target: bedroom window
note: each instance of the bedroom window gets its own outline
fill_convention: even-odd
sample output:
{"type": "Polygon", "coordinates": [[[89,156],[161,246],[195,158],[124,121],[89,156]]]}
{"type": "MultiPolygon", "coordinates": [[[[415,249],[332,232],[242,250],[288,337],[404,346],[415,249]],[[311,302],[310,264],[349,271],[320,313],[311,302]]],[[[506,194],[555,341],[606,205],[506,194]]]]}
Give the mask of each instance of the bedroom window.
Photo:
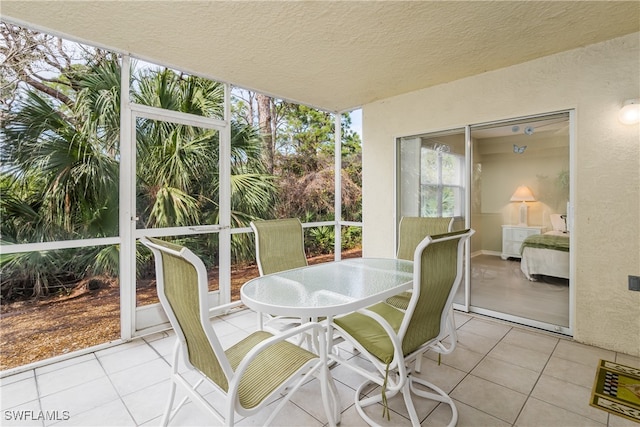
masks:
{"type": "Polygon", "coordinates": [[[462,220],[465,209],[465,137],[464,128],[445,133],[427,134],[398,138],[398,218],[405,216],[436,217],[455,217],[462,220]]]}
{"type": "Polygon", "coordinates": [[[427,217],[458,217],[462,215],[463,207],[464,156],[449,153],[439,147],[435,149],[422,146],[421,153],[420,216],[427,217]]]}

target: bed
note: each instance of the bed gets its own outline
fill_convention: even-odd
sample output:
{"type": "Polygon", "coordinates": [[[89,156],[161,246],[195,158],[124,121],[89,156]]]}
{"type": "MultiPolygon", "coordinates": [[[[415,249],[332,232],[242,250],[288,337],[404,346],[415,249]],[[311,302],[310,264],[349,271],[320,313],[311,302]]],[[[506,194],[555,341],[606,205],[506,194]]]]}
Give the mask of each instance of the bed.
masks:
{"type": "Polygon", "coordinates": [[[569,279],[569,235],[567,231],[555,229],[546,233],[527,237],[522,244],[521,249],[521,270],[530,281],[536,281],[535,275],[542,275],[569,279]]]}

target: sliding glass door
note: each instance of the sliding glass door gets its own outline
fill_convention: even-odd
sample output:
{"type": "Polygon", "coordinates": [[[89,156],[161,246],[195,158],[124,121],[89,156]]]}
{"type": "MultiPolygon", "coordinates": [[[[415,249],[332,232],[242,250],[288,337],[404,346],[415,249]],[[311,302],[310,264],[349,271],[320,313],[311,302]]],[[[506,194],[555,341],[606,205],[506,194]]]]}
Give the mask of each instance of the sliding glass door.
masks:
{"type": "Polygon", "coordinates": [[[570,227],[571,223],[570,182],[571,112],[562,112],[471,126],[450,131],[407,136],[398,139],[397,219],[406,216],[455,217],[454,228],[472,227],[476,232],[466,249],[465,278],[454,300],[454,308],[479,313],[571,335],[570,313],[571,299],[570,227]],[[551,241],[557,246],[544,251],[541,246],[551,241]],[[533,248],[522,250],[526,239],[533,248]]]}
{"type": "Polygon", "coordinates": [[[406,138],[400,138],[399,145],[400,154],[399,199],[398,216],[445,217],[455,217],[457,223],[464,224],[465,201],[465,134],[464,129],[443,133],[413,136],[406,138]]]}
{"type": "Polygon", "coordinates": [[[570,276],[568,223],[570,200],[570,121],[568,112],[470,126],[470,143],[472,147],[471,206],[471,227],[477,230],[471,245],[470,306],[473,311],[503,318],[557,332],[570,333],[570,276]]]}
{"type": "MultiPolygon", "coordinates": [[[[465,128],[441,132],[398,138],[397,157],[397,226],[402,217],[454,217],[453,230],[459,230],[468,226],[467,216],[469,199],[468,182],[469,173],[467,164],[468,148],[465,128]]],[[[460,293],[455,302],[456,308],[469,312],[469,299],[465,291],[469,286],[468,263],[465,263],[465,273],[460,293]]]]}

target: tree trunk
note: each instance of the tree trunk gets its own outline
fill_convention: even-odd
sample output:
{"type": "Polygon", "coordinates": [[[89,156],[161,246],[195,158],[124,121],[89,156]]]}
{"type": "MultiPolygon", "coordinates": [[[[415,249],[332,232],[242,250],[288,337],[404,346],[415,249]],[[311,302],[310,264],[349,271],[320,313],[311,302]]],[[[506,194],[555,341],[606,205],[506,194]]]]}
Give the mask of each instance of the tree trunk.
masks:
{"type": "Polygon", "coordinates": [[[274,168],[274,150],[275,152],[273,133],[273,121],[271,105],[271,98],[265,95],[257,94],[258,117],[260,133],[263,140],[263,156],[267,169],[270,174],[273,174],[274,168]]]}

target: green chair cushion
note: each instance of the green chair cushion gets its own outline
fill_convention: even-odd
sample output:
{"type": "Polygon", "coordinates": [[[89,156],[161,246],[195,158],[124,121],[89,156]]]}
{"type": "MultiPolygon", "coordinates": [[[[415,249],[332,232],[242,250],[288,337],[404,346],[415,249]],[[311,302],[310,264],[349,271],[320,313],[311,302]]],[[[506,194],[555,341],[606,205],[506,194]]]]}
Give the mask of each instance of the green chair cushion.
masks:
{"type": "MultiPolygon", "coordinates": [[[[237,368],[251,351],[273,335],[264,331],[258,331],[250,335],[228,349],[219,357],[210,340],[215,334],[210,325],[207,311],[200,312],[200,296],[205,294],[207,288],[205,267],[201,260],[187,249],[175,244],[152,238],[147,239],[153,243],[152,248],[158,261],[157,272],[160,277],[158,291],[163,306],[170,316],[172,323],[178,334],[183,336],[186,346],[186,356],[194,368],[220,387],[225,392],[229,391],[229,383],[220,361],[225,359],[237,375],[237,368]]],[[[241,406],[247,409],[256,408],[275,391],[297,374],[303,374],[302,369],[320,357],[287,341],[278,341],[268,346],[252,358],[244,370],[238,384],[237,395],[241,406]]]]}
{"type": "MultiPolygon", "coordinates": [[[[249,409],[257,406],[272,392],[307,363],[318,356],[298,346],[286,341],[282,341],[268,347],[263,351],[252,361],[242,377],[239,386],[238,396],[242,407],[249,409]]],[[[270,338],[272,334],[262,331],[257,331],[239,342],[225,351],[231,366],[235,370],[249,351],[264,340],[270,338]]]]}
{"type": "MultiPolygon", "coordinates": [[[[397,258],[409,260],[413,261],[414,252],[418,244],[428,235],[437,235],[447,233],[452,220],[450,217],[403,217],[400,222],[399,229],[399,244],[397,252],[397,258]]],[[[402,310],[406,310],[411,296],[411,292],[403,292],[403,293],[387,299],[387,303],[402,310]]]]}
{"type": "MultiPolygon", "coordinates": [[[[360,313],[356,312],[336,319],[333,321],[366,348],[366,350],[384,363],[389,363],[393,358],[394,349],[391,340],[380,324],[370,317],[360,313]]],[[[375,312],[384,318],[397,334],[400,327],[404,316],[403,312],[385,303],[379,303],[368,308],[368,310],[375,312]]]]}
{"type": "Polygon", "coordinates": [[[395,295],[387,299],[385,302],[401,310],[407,310],[409,302],[411,298],[412,292],[406,291],[396,295],[395,295]]]}

